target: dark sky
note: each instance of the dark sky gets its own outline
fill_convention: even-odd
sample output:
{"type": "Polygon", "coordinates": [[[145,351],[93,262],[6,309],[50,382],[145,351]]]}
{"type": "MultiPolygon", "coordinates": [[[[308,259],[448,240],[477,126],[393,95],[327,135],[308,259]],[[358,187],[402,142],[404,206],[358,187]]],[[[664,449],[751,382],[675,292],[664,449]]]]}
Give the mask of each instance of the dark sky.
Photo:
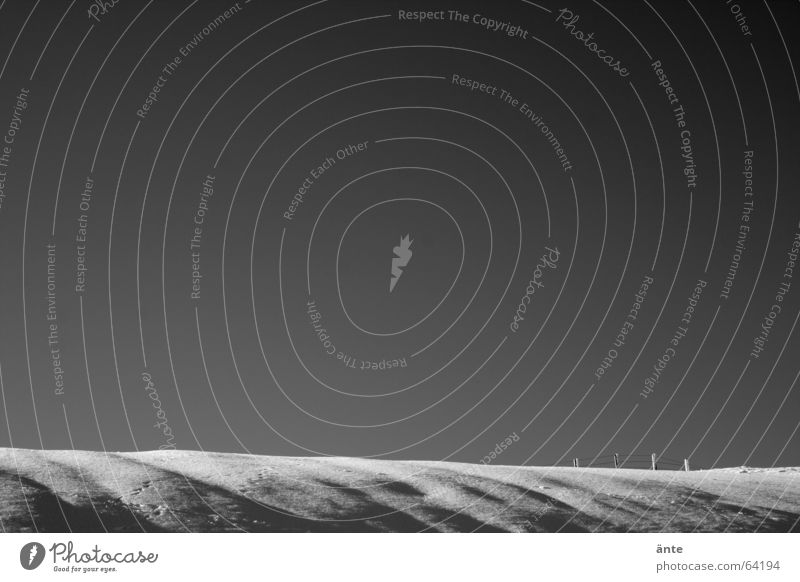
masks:
{"type": "Polygon", "coordinates": [[[0,10],[0,129],[6,140],[0,154],[0,409],[0,446],[118,450],[176,448],[289,455],[342,455],[479,462],[509,436],[511,443],[492,463],[560,464],[655,453],[666,463],[690,457],[693,466],[799,465],[800,271],[795,263],[800,242],[800,93],[792,64],[800,61],[792,33],[800,14],[797,3],[607,2],[342,2],[122,2],[103,11],[88,3],[7,1],[0,10]],[[411,253],[390,292],[394,250],[408,234],[411,253]]]}

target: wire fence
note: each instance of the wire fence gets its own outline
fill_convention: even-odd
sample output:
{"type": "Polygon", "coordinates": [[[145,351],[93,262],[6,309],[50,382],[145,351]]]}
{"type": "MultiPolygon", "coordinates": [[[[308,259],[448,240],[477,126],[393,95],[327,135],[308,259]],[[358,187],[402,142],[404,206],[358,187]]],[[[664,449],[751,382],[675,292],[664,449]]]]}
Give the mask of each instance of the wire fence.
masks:
{"type": "Polygon", "coordinates": [[[630,454],[626,455],[615,453],[588,458],[573,458],[572,463],[574,467],[643,469],[658,470],[687,471],[701,468],[691,466],[688,459],[676,459],[657,455],[653,453],[649,454],[630,454]]]}

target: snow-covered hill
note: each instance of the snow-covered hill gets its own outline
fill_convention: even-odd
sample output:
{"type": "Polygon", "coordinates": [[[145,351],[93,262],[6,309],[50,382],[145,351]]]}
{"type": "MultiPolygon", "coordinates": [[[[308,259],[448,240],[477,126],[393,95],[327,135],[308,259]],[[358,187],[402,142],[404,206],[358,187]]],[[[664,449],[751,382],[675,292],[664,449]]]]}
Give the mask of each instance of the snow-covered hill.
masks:
{"type": "Polygon", "coordinates": [[[278,457],[184,451],[113,453],[0,449],[0,526],[6,531],[439,531],[797,531],[800,514],[800,471],[796,468],[742,468],[687,472],[540,467],[487,466],[457,463],[373,460],[350,458],[278,457]]]}

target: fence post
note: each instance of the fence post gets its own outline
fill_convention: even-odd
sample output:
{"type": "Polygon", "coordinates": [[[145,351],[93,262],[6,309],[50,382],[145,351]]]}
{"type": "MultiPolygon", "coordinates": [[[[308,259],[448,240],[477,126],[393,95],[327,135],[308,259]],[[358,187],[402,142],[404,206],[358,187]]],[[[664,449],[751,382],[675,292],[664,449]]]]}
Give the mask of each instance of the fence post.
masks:
{"type": "Polygon", "coordinates": [[[684,471],[688,472],[690,469],[689,461],[688,459],[684,459],[684,471]]]}
{"type": "Polygon", "coordinates": [[[616,453],[615,452],[613,456],[614,458],[614,466],[615,468],[619,468],[619,455],[616,453]]]}
{"type": "Polygon", "coordinates": [[[655,453],[651,453],[651,467],[653,471],[657,470],[656,457],[655,453]]]}

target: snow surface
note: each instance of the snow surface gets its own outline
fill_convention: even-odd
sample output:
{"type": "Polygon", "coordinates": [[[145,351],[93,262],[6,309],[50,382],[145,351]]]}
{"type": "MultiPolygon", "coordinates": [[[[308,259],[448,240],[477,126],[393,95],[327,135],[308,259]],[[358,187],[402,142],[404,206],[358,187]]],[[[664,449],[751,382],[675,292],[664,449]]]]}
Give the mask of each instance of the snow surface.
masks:
{"type": "Polygon", "coordinates": [[[326,457],[282,457],[184,451],[158,451],[134,453],[111,453],[80,451],[46,451],[0,448],[0,525],[3,531],[77,532],[132,531],[564,531],[797,531],[800,514],[800,470],[796,468],[736,468],[686,472],[558,467],[518,467],[423,461],[400,461],[326,457]]]}

